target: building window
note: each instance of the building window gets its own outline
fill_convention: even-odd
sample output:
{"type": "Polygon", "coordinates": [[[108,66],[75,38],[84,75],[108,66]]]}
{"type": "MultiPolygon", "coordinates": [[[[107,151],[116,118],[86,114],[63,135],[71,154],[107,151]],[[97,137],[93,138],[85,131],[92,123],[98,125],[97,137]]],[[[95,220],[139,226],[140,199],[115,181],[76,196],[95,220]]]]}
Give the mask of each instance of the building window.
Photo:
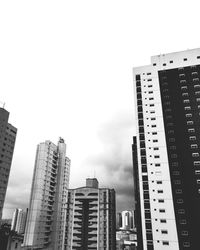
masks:
{"type": "Polygon", "coordinates": [[[157,190],[158,193],[163,193],[163,190],[157,190]]]}
{"type": "Polygon", "coordinates": [[[168,234],[168,231],[166,230],[161,230],[161,233],[164,234],[168,234]]]}
{"type": "Polygon", "coordinates": [[[187,125],[193,125],[195,123],[192,121],[187,121],[187,125]]]}
{"type": "Polygon", "coordinates": [[[185,247],[190,247],[190,243],[188,242],[184,242],[183,245],[185,247]]]}
{"type": "Polygon", "coordinates": [[[160,214],[161,213],[165,213],[165,209],[159,209],[160,214]]]}
{"type": "Polygon", "coordinates": [[[163,241],[162,244],[165,245],[169,245],[169,242],[167,241],[163,241]]]}
{"type": "Polygon", "coordinates": [[[200,166],[200,161],[194,161],[193,165],[194,163],[194,166],[200,166]]]}
{"type": "Polygon", "coordinates": [[[199,153],[192,153],[192,157],[199,157],[199,153]]]}
{"type": "Polygon", "coordinates": [[[160,219],[160,222],[163,223],[167,223],[167,220],[165,219],[160,219]]]}
{"type": "Polygon", "coordinates": [[[180,224],[183,224],[181,225],[186,224],[186,220],[185,219],[181,219],[183,220],[180,220],[180,224]]]}
{"type": "Polygon", "coordinates": [[[158,202],[160,203],[164,203],[164,199],[159,199],[158,202]]]}

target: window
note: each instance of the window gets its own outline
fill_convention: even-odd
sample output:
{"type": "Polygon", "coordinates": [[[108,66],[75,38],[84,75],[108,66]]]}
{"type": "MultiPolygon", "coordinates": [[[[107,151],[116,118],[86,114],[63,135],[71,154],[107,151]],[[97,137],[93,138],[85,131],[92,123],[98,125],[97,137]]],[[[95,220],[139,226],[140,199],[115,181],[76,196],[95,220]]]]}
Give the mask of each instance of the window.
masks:
{"type": "Polygon", "coordinates": [[[152,148],[155,150],[159,150],[159,148],[157,147],[152,148]]]}
{"type": "Polygon", "coordinates": [[[148,85],[148,87],[152,87],[154,85],[148,85]]]}
{"type": "Polygon", "coordinates": [[[199,102],[200,102],[200,98],[196,98],[196,101],[199,102]]]}
{"type": "Polygon", "coordinates": [[[183,242],[183,246],[186,247],[190,247],[190,242],[183,242]]]}
{"type": "Polygon", "coordinates": [[[191,141],[195,141],[196,140],[196,136],[190,136],[189,139],[191,141]]]}
{"type": "Polygon", "coordinates": [[[182,97],[188,97],[190,95],[187,93],[182,93],[182,97]]]}
{"type": "Polygon", "coordinates": [[[157,126],[155,125],[150,126],[153,128],[157,126]]]}
{"type": "Polygon", "coordinates": [[[156,118],[154,117],[152,118],[150,119],[152,120],[156,120],[156,118]]]}
{"type": "Polygon", "coordinates": [[[159,141],[157,140],[153,140],[154,143],[159,141]]]}
{"type": "Polygon", "coordinates": [[[178,214],[185,214],[185,209],[178,209],[178,214]]]}
{"type": "Polygon", "coordinates": [[[152,132],[152,135],[157,135],[157,132],[152,132]]]}
{"type": "Polygon", "coordinates": [[[170,63],[173,63],[173,60],[170,60],[170,63]]]}
{"type": "Polygon", "coordinates": [[[167,222],[166,219],[160,219],[161,224],[162,223],[166,223],[167,222]]]}
{"type": "Polygon", "coordinates": [[[181,184],[181,180],[174,180],[174,184],[180,185],[181,184]]]}
{"type": "Polygon", "coordinates": [[[164,234],[168,234],[168,231],[166,230],[161,230],[161,233],[164,234]]]}
{"type": "Polygon", "coordinates": [[[189,133],[194,133],[195,131],[195,129],[193,128],[191,128],[189,129],[188,130],[189,133]]]}
{"type": "Polygon", "coordinates": [[[161,213],[165,213],[165,209],[159,209],[160,214],[161,213]]]}
{"type": "Polygon", "coordinates": [[[159,184],[162,184],[162,181],[158,181],[155,183],[159,184]]]}
{"type": "Polygon", "coordinates": [[[160,167],[162,165],[160,163],[156,163],[155,166],[156,167],[160,167]]]}
{"type": "Polygon", "coordinates": [[[193,125],[195,123],[192,121],[187,121],[187,125],[193,125]]]}
{"type": "Polygon", "coordinates": [[[150,71],[149,73],[148,71],[147,75],[151,75],[150,71]]]}
{"type": "Polygon", "coordinates": [[[183,204],[183,199],[177,199],[177,203],[179,204],[183,204]]]}
{"type": "Polygon", "coordinates": [[[150,98],[148,99],[150,100],[154,100],[154,98],[152,97],[150,98]]]}
{"type": "Polygon", "coordinates": [[[185,219],[181,219],[179,222],[181,223],[179,224],[186,224],[186,220],[185,219]]]}
{"type": "Polygon", "coordinates": [[[200,175],[200,170],[195,170],[195,175],[200,175]]]}
{"type": "Polygon", "coordinates": [[[166,66],[166,63],[163,63],[163,66],[166,66]]]}
{"type": "Polygon", "coordinates": [[[183,99],[183,103],[187,104],[191,102],[190,101],[189,99],[185,99],[184,101],[183,99]]]}
{"type": "Polygon", "coordinates": [[[191,144],[190,148],[191,146],[191,149],[197,149],[198,147],[198,145],[196,144],[191,144]]]}
{"type": "Polygon", "coordinates": [[[164,199],[159,199],[158,202],[160,203],[164,203],[164,199]]]}
{"type": "Polygon", "coordinates": [[[185,111],[191,110],[191,106],[187,106],[185,107],[184,108],[185,111]]]}
{"type": "Polygon", "coordinates": [[[152,79],[148,79],[147,81],[150,82],[148,81],[152,81],[152,79]]]}
{"type": "Polygon", "coordinates": [[[156,63],[153,63],[153,66],[156,66],[156,63]]]}
{"type": "Polygon", "coordinates": [[[151,107],[156,106],[153,104],[148,105],[151,107]]]}
{"type": "Polygon", "coordinates": [[[169,245],[169,242],[167,241],[163,241],[163,243],[162,241],[163,245],[169,245]]]}
{"type": "MultiPolygon", "coordinates": [[[[183,86],[182,85],[181,90],[187,90],[188,89],[187,86],[183,86]]],[[[181,81],[183,81],[182,79],[181,81]]]]}
{"type": "Polygon", "coordinates": [[[183,231],[182,230],[181,235],[186,236],[188,235],[188,231],[183,231]]]}
{"type": "Polygon", "coordinates": [[[150,91],[147,93],[152,94],[153,94],[153,91],[150,91]]]}
{"type": "Polygon", "coordinates": [[[187,61],[187,58],[182,59],[185,61],[187,61]]]}
{"type": "Polygon", "coordinates": [[[200,179],[198,179],[197,182],[197,184],[200,184],[200,179]]]}
{"type": "Polygon", "coordinates": [[[194,163],[194,166],[200,166],[200,161],[194,161],[193,165],[194,163]]]}
{"type": "Polygon", "coordinates": [[[199,157],[199,153],[192,153],[192,157],[199,157]]]}
{"type": "Polygon", "coordinates": [[[157,190],[158,193],[163,193],[163,190],[157,190]]]}
{"type": "Polygon", "coordinates": [[[182,194],[182,189],[176,189],[175,192],[177,194],[182,194]]]}
{"type": "Polygon", "coordinates": [[[155,155],[154,158],[160,158],[160,156],[159,155],[155,155]]]}

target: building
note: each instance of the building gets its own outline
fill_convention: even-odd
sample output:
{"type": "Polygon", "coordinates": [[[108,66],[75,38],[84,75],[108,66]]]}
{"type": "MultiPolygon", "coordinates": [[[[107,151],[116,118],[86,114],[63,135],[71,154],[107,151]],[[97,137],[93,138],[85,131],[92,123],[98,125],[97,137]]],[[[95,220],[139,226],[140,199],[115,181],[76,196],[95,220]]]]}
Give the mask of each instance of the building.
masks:
{"type": "Polygon", "coordinates": [[[116,225],[115,214],[115,193],[114,189],[102,188],[98,188],[98,182],[96,178],[90,178],[86,180],[86,186],[81,188],[73,189],[68,190],[67,210],[66,223],[65,245],[64,249],[69,250],[75,249],[88,250],[99,250],[103,249],[108,250],[116,250],[116,240],[115,229],[116,225]]]}
{"type": "Polygon", "coordinates": [[[122,216],[122,224],[121,229],[128,230],[134,229],[134,213],[135,212],[126,210],[121,212],[122,216]]]}
{"type": "Polygon", "coordinates": [[[116,215],[116,229],[118,229],[122,227],[122,216],[121,212],[118,212],[116,215]]]}
{"type": "Polygon", "coordinates": [[[11,226],[11,230],[12,230],[18,233],[19,234],[24,234],[25,230],[25,228],[27,216],[28,209],[25,211],[19,208],[16,208],[13,214],[12,222],[11,226]]]}
{"type": "Polygon", "coordinates": [[[8,123],[9,116],[9,112],[3,108],[0,108],[0,221],[1,223],[2,214],[6,193],[8,182],[10,171],[12,160],[14,149],[17,131],[15,127],[8,123]]]}
{"type": "Polygon", "coordinates": [[[133,154],[136,158],[133,160],[136,165],[134,168],[136,183],[136,188],[138,192],[136,208],[141,211],[141,221],[136,223],[142,227],[137,229],[139,233],[138,238],[139,249],[174,249],[190,249],[195,250],[199,249],[200,243],[199,231],[200,225],[200,111],[200,49],[196,49],[156,56],[151,57],[151,65],[134,68],[134,84],[136,105],[137,121],[137,139],[134,139],[133,154]]]}
{"type": "Polygon", "coordinates": [[[64,235],[66,211],[65,208],[67,191],[69,184],[70,160],[66,156],[66,145],[63,139],[59,138],[58,146],[48,140],[38,145],[37,150],[34,170],[31,193],[27,220],[23,245],[25,249],[48,249],[57,250],[62,249],[64,241],[64,235]]]}

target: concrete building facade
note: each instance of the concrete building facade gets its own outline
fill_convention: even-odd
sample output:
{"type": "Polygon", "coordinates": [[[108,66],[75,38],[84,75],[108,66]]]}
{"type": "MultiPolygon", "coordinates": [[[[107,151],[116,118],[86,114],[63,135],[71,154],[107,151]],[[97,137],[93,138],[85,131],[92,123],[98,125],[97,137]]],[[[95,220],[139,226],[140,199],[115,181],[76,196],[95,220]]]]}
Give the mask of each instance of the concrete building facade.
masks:
{"type": "Polygon", "coordinates": [[[70,250],[74,249],[89,250],[116,250],[116,237],[115,228],[116,224],[115,219],[115,193],[114,189],[102,188],[98,188],[98,182],[96,178],[86,179],[86,187],[77,188],[68,190],[66,223],[65,244],[65,248],[63,249],[70,250]]]}
{"type": "Polygon", "coordinates": [[[10,171],[13,156],[15,143],[16,138],[17,130],[15,127],[8,123],[9,116],[9,112],[3,108],[0,108],[0,223],[1,221],[3,209],[6,193],[8,182],[10,171]]]}
{"type": "Polygon", "coordinates": [[[200,126],[200,49],[184,51],[151,57],[151,65],[134,68],[134,81],[137,121],[136,137],[134,140],[133,148],[135,180],[137,192],[137,210],[140,209],[141,220],[137,222],[138,226],[138,249],[152,249],[156,250],[169,249],[190,249],[195,250],[199,249],[200,243],[200,239],[198,231],[200,227],[200,126]]]}
{"type": "Polygon", "coordinates": [[[12,222],[11,226],[11,230],[12,230],[18,233],[19,234],[24,234],[25,230],[26,221],[27,219],[27,215],[28,209],[24,211],[23,209],[17,208],[16,208],[13,214],[12,222]]]}
{"type": "Polygon", "coordinates": [[[48,140],[38,145],[37,150],[34,170],[31,193],[29,208],[25,232],[23,245],[25,249],[41,249],[56,250],[63,249],[66,212],[65,207],[67,194],[67,190],[69,186],[70,162],[69,158],[66,155],[66,145],[63,139],[59,138],[58,146],[48,140]]]}

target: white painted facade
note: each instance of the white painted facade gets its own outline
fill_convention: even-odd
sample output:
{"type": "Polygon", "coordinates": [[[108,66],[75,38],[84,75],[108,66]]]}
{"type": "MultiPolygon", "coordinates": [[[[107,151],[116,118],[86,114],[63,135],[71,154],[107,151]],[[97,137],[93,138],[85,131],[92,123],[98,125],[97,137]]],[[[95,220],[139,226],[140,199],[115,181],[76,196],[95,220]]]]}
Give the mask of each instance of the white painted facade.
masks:
{"type": "Polygon", "coordinates": [[[136,75],[140,74],[141,80],[142,104],[143,110],[144,130],[146,147],[147,169],[147,173],[142,173],[139,136],[138,116],[136,115],[137,120],[136,125],[137,147],[138,155],[138,169],[139,175],[140,197],[141,206],[142,228],[144,250],[147,250],[147,244],[145,223],[144,210],[144,202],[143,191],[142,176],[148,175],[150,201],[151,217],[153,241],[154,250],[162,250],[167,249],[174,250],[179,249],[173,202],[170,176],[168,160],[164,126],[160,91],[158,75],[158,71],[168,69],[177,68],[199,64],[200,60],[196,55],[200,55],[200,49],[196,49],[194,50],[190,50],[163,55],[153,56],[151,59],[151,65],[134,68],[134,84],[135,100],[136,114],[138,113],[137,108],[136,79],[136,75]],[[162,223],[161,220],[166,220],[166,223],[162,223]],[[155,164],[160,164],[160,166],[156,166],[155,164]]]}

